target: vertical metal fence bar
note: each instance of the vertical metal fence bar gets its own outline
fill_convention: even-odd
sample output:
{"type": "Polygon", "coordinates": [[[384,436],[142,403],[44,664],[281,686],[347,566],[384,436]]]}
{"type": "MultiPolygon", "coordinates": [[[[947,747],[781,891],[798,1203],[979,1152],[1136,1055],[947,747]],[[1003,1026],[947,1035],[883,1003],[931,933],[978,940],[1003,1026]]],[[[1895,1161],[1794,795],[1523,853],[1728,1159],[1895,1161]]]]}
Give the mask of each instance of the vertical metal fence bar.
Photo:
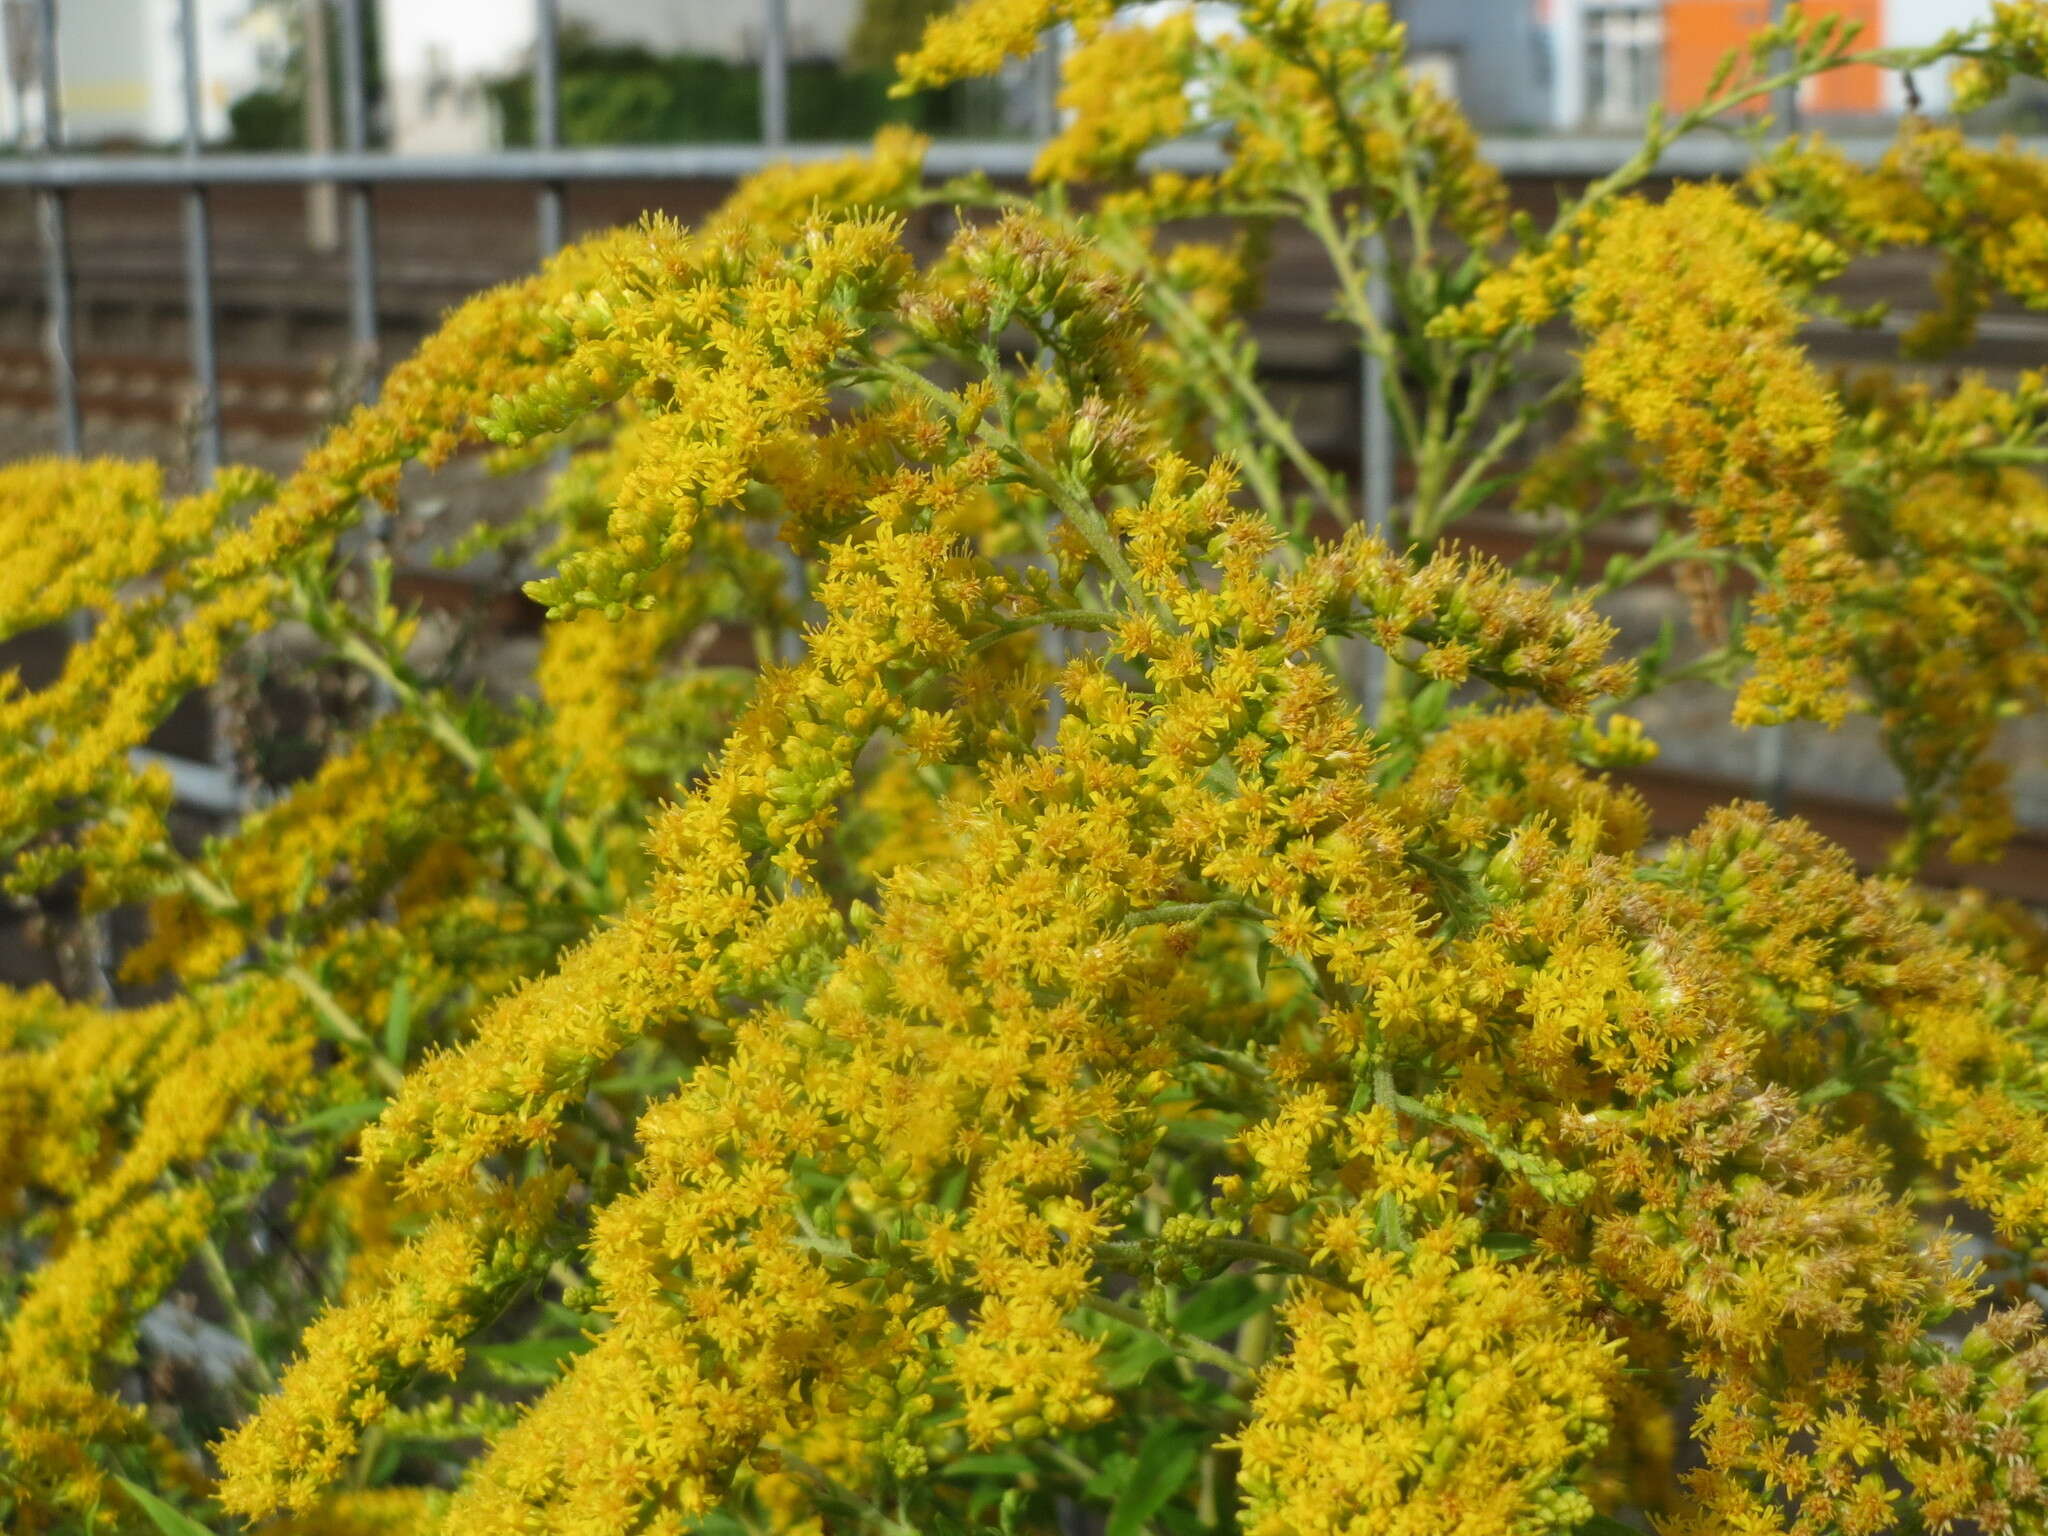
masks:
{"type": "MultiPolygon", "coordinates": [[[[1772,93],[1770,108],[1778,133],[1789,135],[1798,132],[1799,104],[1797,83],[1782,86],[1772,93]]],[[[1769,25],[1776,26],[1782,24],[1789,0],[1770,0],[1768,12],[1769,25]]],[[[1771,57],[1770,66],[1773,71],[1782,70],[1790,64],[1792,55],[1790,49],[1780,49],[1771,57]]]]}
{"type": "MultiPolygon", "coordinates": [[[[534,146],[542,150],[554,150],[561,146],[559,24],[557,0],[536,0],[536,34],[534,78],[534,146]]],[[[559,250],[565,242],[565,183],[541,182],[536,199],[537,239],[540,258],[545,260],[559,250]]]]}
{"type": "MultiPolygon", "coordinates": [[[[343,189],[349,272],[350,373],[357,397],[366,403],[375,399],[379,388],[378,278],[373,193],[368,182],[349,182],[343,189]]],[[[337,0],[338,34],[343,149],[360,155],[368,149],[368,92],[363,0],[337,0]]],[[[363,554],[372,572],[389,556],[391,520],[379,505],[372,505],[363,520],[368,544],[363,554]]],[[[382,716],[394,708],[395,698],[382,680],[373,682],[368,702],[371,715],[382,716]]]]}
{"type": "MultiPolygon", "coordinates": [[[[1362,347],[1360,470],[1361,514],[1366,530],[1392,545],[1396,542],[1393,527],[1395,445],[1387,393],[1391,380],[1385,362],[1370,346],[1362,347]]],[[[1385,701],[1391,658],[1369,642],[1365,642],[1360,697],[1362,713],[1369,724],[1377,721],[1385,701]]],[[[1376,234],[1366,240],[1363,255],[1368,281],[1367,298],[1375,314],[1384,320],[1390,309],[1385,273],[1387,258],[1384,237],[1376,234]]]]}
{"type": "MultiPolygon", "coordinates": [[[[349,302],[350,328],[357,392],[364,401],[374,398],[378,385],[378,310],[374,207],[371,187],[365,183],[350,183],[344,193],[349,256],[349,302]]],[[[368,94],[362,0],[339,0],[343,136],[345,150],[359,155],[368,148],[368,94]]]]}
{"type": "Polygon", "coordinates": [[[1032,62],[1036,71],[1032,106],[1033,130],[1042,138],[1052,138],[1061,132],[1062,120],[1059,98],[1061,83],[1064,26],[1055,26],[1042,33],[1039,52],[1032,62]]]}
{"type": "MultiPolygon", "coordinates": [[[[38,194],[39,223],[44,246],[48,312],[48,341],[59,452],[74,458],[82,451],[82,426],[75,375],[74,277],[70,262],[68,204],[62,189],[44,188],[38,194]]],[[[41,0],[37,8],[39,80],[44,154],[58,153],[64,138],[55,0],[41,0]]],[[[113,1001],[110,925],[105,915],[81,919],[78,930],[87,984],[102,1003],[113,1001]]],[[[66,620],[67,642],[74,647],[85,643],[93,633],[90,614],[79,610],[66,620]]]]}
{"type": "MultiPolygon", "coordinates": [[[[70,259],[68,197],[63,189],[50,187],[36,193],[39,229],[44,250],[47,318],[46,336],[59,452],[72,457],[80,453],[82,435],[76,376],[76,349],[74,319],[74,277],[70,259]]],[[[40,0],[37,9],[37,50],[44,153],[54,154],[61,148],[63,133],[55,0],[40,0]]]]}
{"type": "MultiPolygon", "coordinates": [[[[332,153],[334,131],[326,0],[298,0],[298,11],[303,32],[304,70],[303,128],[306,148],[315,155],[332,153]]],[[[323,254],[337,250],[341,244],[337,186],[326,180],[306,185],[307,244],[312,251],[323,254]]]]}
{"type": "MultiPolygon", "coordinates": [[[[201,482],[210,481],[222,462],[219,376],[211,266],[212,242],[209,192],[194,164],[194,179],[184,192],[185,254],[190,352],[197,394],[194,449],[196,471],[201,482]]],[[[182,73],[183,149],[187,160],[196,162],[200,156],[202,131],[200,59],[196,0],[179,0],[177,11],[182,73]]]]}
{"type": "Polygon", "coordinates": [[[788,19],[787,0],[764,0],[764,29],[760,71],[761,138],[764,146],[781,149],[788,141],[788,19]]]}
{"type": "MultiPolygon", "coordinates": [[[[1755,749],[1752,765],[1752,784],[1757,797],[1774,810],[1782,810],[1787,792],[1787,725],[1755,727],[1755,749]]],[[[1798,86],[1794,83],[1774,90],[1770,104],[1775,133],[1790,136],[1798,131],[1798,86]]],[[[1769,0],[1769,23],[1775,27],[1783,22],[1788,0],[1769,0]]],[[[1781,49],[1772,54],[1770,68],[1781,71],[1791,63],[1791,49],[1781,49]]]]}
{"type": "MultiPolygon", "coordinates": [[[[760,67],[760,137],[764,148],[780,149],[789,142],[788,89],[788,0],[762,0],[764,28],[760,67]]],[[[806,574],[802,563],[782,540],[775,540],[773,547],[785,570],[791,594],[800,609],[806,600],[806,574]]],[[[777,659],[790,665],[802,657],[805,644],[799,626],[784,630],[778,638],[777,659]]]]}
{"type": "MultiPolygon", "coordinates": [[[[209,187],[200,179],[203,119],[197,0],[178,0],[177,15],[182,79],[183,153],[194,175],[184,194],[185,254],[190,355],[195,380],[194,467],[201,486],[211,481],[223,462],[220,385],[212,272],[212,229],[209,187]]],[[[235,753],[229,711],[219,682],[208,693],[209,748],[213,765],[233,781],[235,753]]]]}

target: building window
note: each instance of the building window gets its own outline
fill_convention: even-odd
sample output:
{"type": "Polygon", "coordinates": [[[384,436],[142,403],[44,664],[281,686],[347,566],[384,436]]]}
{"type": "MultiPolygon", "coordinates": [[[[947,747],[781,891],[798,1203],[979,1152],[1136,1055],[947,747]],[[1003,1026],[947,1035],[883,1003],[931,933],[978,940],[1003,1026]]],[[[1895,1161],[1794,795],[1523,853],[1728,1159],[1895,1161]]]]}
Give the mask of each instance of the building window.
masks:
{"type": "Polygon", "coordinates": [[[1630,128],[1640,125],[1661,94],[1663,25],[1661,13],[1632,6],[1590,6],[1583,12],[1587,124],[1599,128],[1630,128]]]}

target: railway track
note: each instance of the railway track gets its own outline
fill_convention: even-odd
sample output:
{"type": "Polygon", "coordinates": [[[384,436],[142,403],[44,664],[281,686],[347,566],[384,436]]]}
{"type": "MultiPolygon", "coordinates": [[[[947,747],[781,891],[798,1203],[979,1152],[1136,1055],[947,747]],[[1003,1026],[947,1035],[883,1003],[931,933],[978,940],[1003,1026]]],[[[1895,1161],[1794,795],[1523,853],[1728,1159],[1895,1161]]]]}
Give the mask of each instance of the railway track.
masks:
{"type": "MultiPolygon", "coordinates": [[[[308,437],[335,416],[337,395],[331,368],[233,363],[221,366],[220,407],[224,429],[292,440],[308,437]]],[[[91,354],[81,358],[76,372],[81,412],[89,421],[146,422],[178,427],[192,419],[198,402],[189,367],[185,360],[143,353],[91,354]]],[[[0,408],[32,413],[48,411],[52,397],[51,364],[40,348],[0,345],[0,408]]]]}

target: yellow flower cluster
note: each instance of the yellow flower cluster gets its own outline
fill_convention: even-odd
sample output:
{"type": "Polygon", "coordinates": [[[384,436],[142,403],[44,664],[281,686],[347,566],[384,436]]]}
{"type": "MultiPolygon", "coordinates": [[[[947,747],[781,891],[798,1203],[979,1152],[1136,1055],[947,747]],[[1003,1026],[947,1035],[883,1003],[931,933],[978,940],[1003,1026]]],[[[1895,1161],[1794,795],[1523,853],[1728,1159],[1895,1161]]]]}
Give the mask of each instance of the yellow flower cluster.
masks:
{"type": "MultiPolygon", "coordinates": [[[[1733,547],[1768,573],[1744,641],[1757,666],[1735,707],[1738,722],[1768,724],[1801,715],[1836,722],[1852,707],[1876,713],[1905,786],[1912,828],[1896,857],[1911,869],[1943,838],[1960,859],[1994,858],[2014,830],[1994,741],[2005,718],[2041,706],[2044,655],[2037,641],[2048,536],[2040,516],[2041,380],[2028,373],[2007,391],[1967,375],[1939,393],[1874,377],[1838,385],[1807,361],[1797,338],[1815,291],[1851,254],[1894,243],[1964,243],[1968,269],[2027,295],[2021,213],[2048,192],[2034,164],[1967,148],[1947,133],[1919,129],[1868,174],[1823,149],[1777,156],[1750,183],[1779,212],[1767,215],[1722,187],[1680,187],[1660,204],[1626,199],[1482,281],[1468,305],[1438,317],[1437,333],[1469,344],[1527,329],[1564,310],[1588,339],[1581,378],[1589,416],[1581,435],[1549,460],[1537,501],[1546,507],[1591,491],[1617,443],[1689,517],[1703,545],[1733,547]],[[1918,178],[1932,189],[1968,185],[1946,212],[1918,178]],[[1964,231],[1989,209],[2000,233],[1964,231]]],[[[1909,350],[1928,339],[1916,326],[1909,350]]]]}
{"type": "Polygon", "coordinates": [[[1110,27],[1064,61],[1059,105],[1072,119],[1040,153],[1033,174],[1043,180],[1080,181],[1129,175],[1142,152],[1182,136],[1190,123],[1189,76],[1196,36],[1194,17],[1184,12],[1152,27],[1110,27]]]}
{"type": "Polygon", "coordinates": [[[1974,112],[2007,92],[2016,73],[2037,78],[2048,74],[2048,9],[2037,0],[1994,0],[1989,38],[1995,46],[1982,55],[1960,60],[1951,75],[1951,89],[1957,111],[1974,112]]]}
{"type": "Polygon", "coordinates": [[[34,1273],[0,1329],[0,1462],[21,1479],[13,1507],[27,1527],[114,1497],[103,1461],[107,1448],[125,1446],[167,1457],[161,1433],[146,1414],[108,1389],[108,1367],[135,1360],[135,1327],[183,1269],[241,1183],[232,1166],[269,1146],[269,1120],[318,1096],[302,999],[268,980],[244,982],[131,1012],[66,1004],[44,989],[10,996],[0,1028],[0,1126],[8,1151],[0,1166],[0,1207],[27,1230],[42,1228],[53,1253],[34,1273]],[[47,1205],[62,1214],[54,1224],[36,1214],[47,1205]]]}
{"type": "Polygon", "coordinates": [[[1750,713],[1877,709],[1928,836],[1996,841],[1995,723],[2042,700],[2044,384],[1827,382],[1797,340],[1846,254],[1879,242],[1873,196],[1789,155],[1750,184],[1635,197],[1620,176],[1497,269],[1500,190],[1462,119],[1401,67],[1402,33],[1383,6],[1260,0],[1227,38],[1057,0],[983,0],[939,19],[905,71],[920,86],[990,69],[1071,21],[1066,127],[1040,171],[1126,182],[1108,202],[951,189],[995,204],[920,266],[901,242],[922,150],[890,134],[869,161],[777,167],[694,233],[659,219],[597,237],[464,308],[280,486],[237,474],[183,502],[141,467],[32,465],[0,478],[0,533],[49,590],[0,588],[8,624],[99,616],[56,686],[0,696],[0,841],[14,886],[150,911],[117,976],[166,982],[145,1005],[0,990],[0,1520],[27,1531],[146,1532],[170,1508],[310,1536],[1053,1530],[1082,1510],[1120,1531],[1567,1533],[1646,1515],[1672,1535],[2048,1529],[2048,1335],[2018,1298],[2048,1233],[2048,943],[2025,915],[1866,877],[1807,828],[1734,806],[1668,843],[1609,771],[1656,750],[1614,705],[1664,675],[1619,657],[1596,599],[1678,557],[1756,580],[1750,713]],[[508,703],[467,687],[334,545],[407,471],[492,445],[499,466],[572,454],[537,511],[473,543],[537,542],[548,573],[534,695],[508,703]],[[1194,211],[1301,219],[1330,254],[1343,314],[1390,367],[1389,410],[1416,472],[1392,531],[1313,534],[1344,496],[1261,391],[1242,314],[1261,243],[1172,245],[1157,219],[1194,211]],[[319,768],[196,846],[126,755],[182,692],[217,679],[239,634],[285,617],[389,707],[339,727],[319,768]],[[1586,419],[1538,479],[1567,557],[1606,518],[1646,510],[1664,531],[1587,592],[1458,551],[1454,527],[1545,407],[1499,415],[1497,390],[1541,322],[1579,329],[1586,419]],[[1149,148],[1208,124],[1231,131],[1222,177],[1137,180],[1149,148]],[[1363,650],[1394,664],[1370,722],[1347,686],[1363,650]],[[752,668],[705,658],[751,637],[752,668]]]}
{"type": "Polygon", "coordinates": [[[268,478],[253,470],[231,469],[210,492],[166,503],[160,470],[153,465],[104,459],[85,462],[34,458],[0,469],[0,547],[6,551],[0,588],[0,637],[57,621],[81,609],[102,613],[114,607],[122,588],[207,545],[238,506],[269,494],[268,478]]]}
{"type": "Polygon", "coordinates": [[[1306,1291],[1283,1308],[1290,1349],[1261,1379],[1252,1420],[1238,1438],[1246,1486],[1246,1528],[1255,1536],[1326,1535],[1365,1529],[1416,1536],[1438,1532],[1491,1536],[1581,1529],[1595,1511],[1574,1481],[1579,1467],[1602,1448],[1617,1362],[1612,1343],[1575,1317],[1543,1273],[1493,1259],[1456,1223],[1422,1231],[1407,1251],[1367,1248],[1344,1263],[1354,1289],[1306,1291]]]}
{"type": "Polygon", "coordinates": [[[655,601],[641,583],[688,550],[700,520],[737,502],[771,455],[784,455],[828,409],[830,377],[846,348],[862,334],[864,313],[890,304],[907,268],[892,219],[869,216],[813,225],[790,254],[742,226],[693,238],[674,227],[650,221],[643,249],[624,258],[608,284],[585,295],[574,345],[522,390],[497,394],[482,429],[496,441],[516,446],[629,394],[644,407],[662,402],[638,427],[640,442],[613,495],[603,543],[567,553],[557,574],[528,589],[558,617],[576,608],[603,608],[609,618],[655,601]]]}
{"type": "Polygon", "coordinates": [[[377,905],[411,874],[430,843],[466,834],[481,808],[458,793],[463,775],[413,721],[397,718],[371,729],[280,803],[245,819],[209,859],[209,879],[232,896],[233,911],[220,911],[209,887],[175,890],[151,903],[151,936],[126,957],[123,968],[130,978],[150,980],[170,969],[188,981],[216,976],[242,958],[251,928],[266,932],[287,919],[309,934],[377,905]]]}
{"type": "Polygon", "coordinates": [[[1973,339],[1978,318],[1999,290],[2032,308],[2048,307],[2048,218],[2040,211],[2048,189],[2048,162],[2008,147],[1989,148],[1970,142],[1955,128],[1910,120],[1898,140],[1875,167],[1859,168],[1821,141],[1789,145],[1753,168],[1747,181],[1760,198],[1854,253],[1896,246],[1938,249],[1948,258],[1937,282],[1941,303],[1923,314],[1904,334],[1908,356],[1938,356],[1960,349],[1973,339]]]}
{"type": "Polygon", "coordinates": [[[955,81],[995,74],[1007,60],[1032,54],[1044,32],[1061,23],[1074,23],[1085,37],[1098,29],[1114,8],[1115,0],[974,0],[934,17],[917,48],[897,59],[898,94],[947,85],[955,81]]]}
{"type": "Polygon", "coordinates": [[[773,165],[744,181],[717,212],[718,224],[744,229],[778,243],[797,233],[819,210],[901,211],[910,205],[919,186],[928,141],[898,125],[879,130],[869,153],[838,159],[773,165]]]}
{"type": "Polygon", "coordinates": [[[423,1369],[451,1375],[462,1361],[462,1340],[550,1251],[545,1243],[563,1181],[544,1178],[514,1192],[470,1195],[463,1209],[438,1216],[410,1244],[406,1261],[386,1272],[374,1292],[313,1322],[302,1339],[306,1357],[293,1367],[278,1395],[266,1400],[262,1434],[243,1433],[223,1449],[220,1500],[229,1509],[250,1507],[309,1509],[358,1452],[365,1431],[380,1422],[389,1404],[386,1390],[423,1369]]]}

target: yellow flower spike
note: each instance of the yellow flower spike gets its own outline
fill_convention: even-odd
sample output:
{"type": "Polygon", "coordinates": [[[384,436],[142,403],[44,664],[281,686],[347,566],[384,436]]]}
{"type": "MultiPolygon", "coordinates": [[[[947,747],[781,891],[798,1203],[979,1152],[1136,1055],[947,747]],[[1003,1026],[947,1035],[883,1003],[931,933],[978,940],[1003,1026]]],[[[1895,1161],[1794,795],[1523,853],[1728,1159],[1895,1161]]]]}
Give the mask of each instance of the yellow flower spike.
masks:
{"type": "Polygon", "coordinates": [[[899,94],[941,86],[956,80],[993,74],[1007,59],[1032,53],[1042,33],[1061,22],[1074,21],[1086,35],[1097,29],[1114,8],[1114,0],[974,0],[969,4],[931,21],[918,48],[896,60],[899,79],[894,91],[899,94]]]}

